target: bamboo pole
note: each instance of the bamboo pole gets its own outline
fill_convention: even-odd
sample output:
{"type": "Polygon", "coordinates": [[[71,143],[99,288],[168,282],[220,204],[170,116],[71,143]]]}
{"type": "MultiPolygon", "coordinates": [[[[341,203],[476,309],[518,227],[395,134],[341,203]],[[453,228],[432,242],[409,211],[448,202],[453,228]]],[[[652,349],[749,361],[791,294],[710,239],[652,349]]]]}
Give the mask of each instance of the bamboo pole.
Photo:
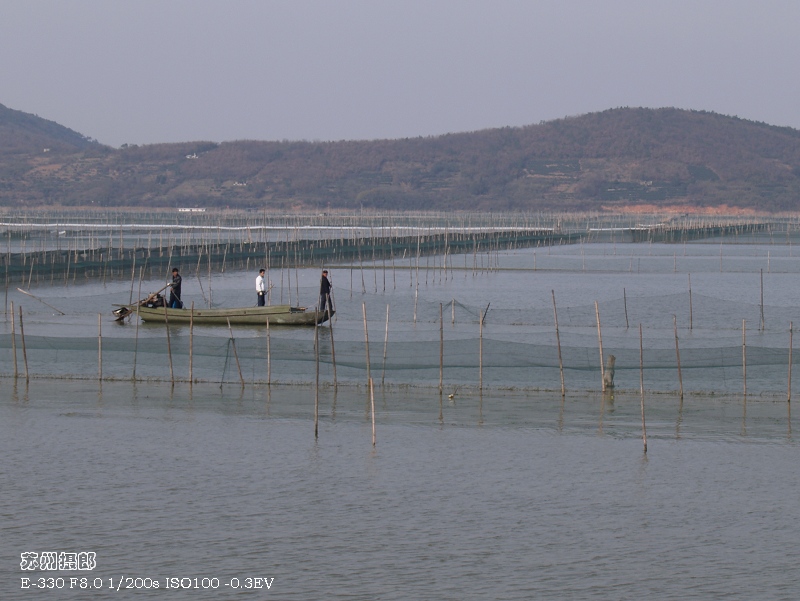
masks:
{"type": "Polygon", "coordinates": [[[212,289],[212,261],[211,252],[210,248],[207,255],[208,279],[208,291],[209,289],[208,298],[208,307],[211,308],[212,306],[212,296],[213,298],[212,289]]]}
{"type": "Polygon", "coordinates": [[[760,279],[761,283],[760,288],[760,307],[761,327],[762,332],[765,328],[764,309],[764,297],[763,274],[763,267],[760,271],[760,279]]]}
{"type": "Polygon", "coordinates": [[[16,322],[14,304],[12,300],[10,303],[11,320],[12,332],[12,348],[14,367],[14,379],[18,378],[19,374],[16,341],[16,329],[15,324],[16,322]]]}
{"type": "Polygon", "coordinates": [[[189,376],[190,388],[193,382],[193,333],[194,311],[194,301],[192,301],[190,308],[190,317],[189,340],[189,376]]]}
{"type": "MultiPolygon", "coordinates": [[[[328,319],[331,342],[331,347],[332,361],[334,384],[334,388],[338,387],[336,360],[335,349],[333,320],[330,311],[328,313],[328,319]]],[[[333,298],[332,294],[328,294],[327,309],[333,309],[335,314],[335,308],[333,305],[333,298]]]]}
{"type": "Polygon", "coordinates": [[[440,350],[439,373],[439,394],[441,395],[443,391],[443,364],[444,346],[443,323],[443,306],[440,302],[440,313],[439,317],[440,325],[440,350]]]}
{"type": "Polygon", "coordinates": [[[369,378],[370,397],[371,407],[372,434],[372,443],[373,447],[376,446],[376,437],[375,414],[374,391],[374,387],[372,378],[369,378]]]}
{"type": "Polygon", "coordinates": [[[32,279],[33,271],[34,266],[37,261],[37,257],[34,257],[31,261],[30,270],[28,279],[27,288],[31,288],[30,287],[32,279]]]}
{"type": "MultiPolygon", "coordinates": [[[[8,320],[8,309],[9,305],[8,296],[9,278],[10,256],[10,250],[8,254],[7,253],[4,269],[4,287],[5,291],[4,306],[4,316],[6,323],[8,320]]],[[[10,242],[10,229],[9,231],[9,244],[10,242]]],[[[52,270],[51,272],[51,278],[52,276],[52,270]]]]}
{"type": "Polygon", "coordinates": [[[102,382],[103,376],[102,353],[102,314],[98,312],[98,380],[102,382]]]}
{"type": "Polygon", "coordinates": [[[565,384],[563,364],[558,321],[556,303],[554,292],[554,290],[551,291],[553,303],[555,328],[557,343],[558,356],[561,385],[561,392],[563,398],[565,395],[565,384]]]}
{"type": "Polygon", "coordinates": [[[317,314],[317,307],[315,307],[314,343],[315,353],[315,400],[314,423],[315,439],[318,438],[319,406],[319,333],[317,314]]]}
{"type": "Polygon", "coordinates": [[[266,321],[266,326],[267,364],[267,382],[268,386],[271,386],[271,351],[270,328],[269,319],[267,316],[266,321]]]}
{"type": "Polygon", "coordinates": [[[482,390],[483,386],[482,382],[483,382],[482,374],[483,372],[483,338],[482,334],[483,330],[483,319],[480,319],[479,322],[479,390],[482,390]]]}
{"type": "Polygon", "coordinates": [[[366,304],[365,302],[362,302],[362,307],[364,326],[365,339],[366,359],[366,365],[368,381],[371,379],[370,360],[369,346],[368,329],[367,321],[366,304]]]}
{"type": "Polygon", "coordinates": [[[682,380],[682,372],[680,356],[678,336],[677,323],[676,316],[673,314],[675,344],[677,365],[679,382],[679,391],[680,399],[683,399],[684,395],[682,380]]]}
{"type": "Polygon", "coordinates": [[[743,379],[743,393],[746,397],[747,393],[747,374],[746,369],[747,365],[746,358],[746,322],[744,318],[742,321],[742,357],[743,379]]]}
{"type": "Polygon", "coordinates": [[[172,384],[174,385],[174,374],[172,358],[171,349],[171,344],[169,326],[167,310],[166,301],[163,306],[164,310],[165,322],[166,337],[167,341],[169,362],[170,372],[170,379],[172,384]]]}
{"type": "Polygon", "coordinates": [[[66,254],[67,263],[67,267],[65,277],[65,287],[66,287],[68,283],[71,264],[70,258],[69,257],[70,253],[69,242],[68,240],[67,256],[66,254]]]}
{"type": "Polygon", "coordinates": [[[627,309],[627,305],[626,290],[624,287],[623,289],[624,310],[626,325],[626,331],[629,327],[628,314],[627,309]]]}
{"type": "MultiPolygon", "coordinates": [[[[787,402],[791,402],[792,378],[792,365],[793,343],[793,324],[794,323],[790,322],[789,337],[789,354],[788,377],[787,402]]],[[[24,338],[23,343],[24,345],[24,338]]],[[[26,372],[27,374],[27,367],[26,372]]]]}
{"type": "Polygon", "coordinates": [[[133,257],[131,275],[131,284],[130,289],[129,304],[133,303],[132,302],[133,294],[133,290],[135,279],[136,254],[136,253],[135,246],[133,252],[133,257]]]}
{"type": "MultiPolygon", "coordinates": [[[[140,322],[139,315],[140,311],[139,310],[141,302],[137,300],[136,311],[135,342],[134,349],[134,355],[132,375],[132,380],[135,381],[136,377],[136,370],[138,351],[138,344],[139,322],[140,322]]],[[[138,289],[138,298],[141,299],[141,287],[144,267],[143,266],[140,270],[138,289]]]]}
{"type": "Polygon", "coordinates": [[[417,320],[417,313],[418,295],[419,283],[417,282],[415,289],[414,302],[413,323],[416,324],[417,320]]]}
{"type": "Polygon", "coordinates": [[[389,328],[389,322],[390,306],[387,302],[386,313],[385,340],[384,339],[383,357],[382,374],[381,383],[383,387],[385,380],[385,375],[387,355],[388,342],[389,328]]]}
{"type": "Polygon", "coordinates": [[[24,333],[23,314],[22,307],[20,304],[19,309],[19,317],[20,335],[22,344],[23,358],[25,370],[25,375],[26,383],[29,382],[29,374],[27,357],[25,337],[24,338],[24,333]]]}
{"type": "Polygon", "coordinates": [[[641,322],[639,325],[640,351],[640,389],[641,407],[642,429],[642,436],[644,449],[644,453],[647,454],[647,442],[645,416],[644,396],[643,375],[643,351],[642,328],[641,322]]]}
{"type": "Polygon", "coordinates": [[[598,302],[595,300],[596,319],[598,334],[599,348],[600,362],[601,372],[602,392],[606,392],[605,369],[602,340],[600,319],[599,312],[598,302]]]}
{"type": "Polygon", "coordinates": [[[34,295],[18,287],[17,290],[22,293],[33,298],[38,301],[62,315],[66,315],[66,314],[53,306],[47,303],[41,299],[34,295]]]}

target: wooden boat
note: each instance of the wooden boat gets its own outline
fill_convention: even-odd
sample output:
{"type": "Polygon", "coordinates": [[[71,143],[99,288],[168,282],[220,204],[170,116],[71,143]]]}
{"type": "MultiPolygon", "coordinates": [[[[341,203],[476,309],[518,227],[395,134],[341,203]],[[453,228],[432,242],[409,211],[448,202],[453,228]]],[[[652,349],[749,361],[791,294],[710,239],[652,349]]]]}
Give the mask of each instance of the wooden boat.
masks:
{"type": "Polygon", "coordinates": [[[199,325],[266,325],[268,319],[270,325],[287,325],[310,326],[325,323],[336,311],[317,312],[303,307],[295,307],[288,305],[275,305],[260,307],[228,308],[201,308],[189,309],[166,308],[162,306],[147,306],[154,303],[144,303],[139,305],[120,305],[113,312],[118,321],[137,313],[143,321],[152,321],[188,324],[191,320],[199,325]]]}

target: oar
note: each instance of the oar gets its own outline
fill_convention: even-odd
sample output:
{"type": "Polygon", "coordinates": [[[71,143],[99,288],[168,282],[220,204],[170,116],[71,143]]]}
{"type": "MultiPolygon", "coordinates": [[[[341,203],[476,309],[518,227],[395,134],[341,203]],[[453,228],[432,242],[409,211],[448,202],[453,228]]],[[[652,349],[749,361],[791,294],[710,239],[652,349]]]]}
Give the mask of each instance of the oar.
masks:
{"type": "Polygon", "coordinates": [[[61,315],[65,315],[65,313],[54,307],[41,299],[30,293],[20,288],[17,288],[18,291],[29,296],[30,296],[35,299],[61,314],[61,315]]]}

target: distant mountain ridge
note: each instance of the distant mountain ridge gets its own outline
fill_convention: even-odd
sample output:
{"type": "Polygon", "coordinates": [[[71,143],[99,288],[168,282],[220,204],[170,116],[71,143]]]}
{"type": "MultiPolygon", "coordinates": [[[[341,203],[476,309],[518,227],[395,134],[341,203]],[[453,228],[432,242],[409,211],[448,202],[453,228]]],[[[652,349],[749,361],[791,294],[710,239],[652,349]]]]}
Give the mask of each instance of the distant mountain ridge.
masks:
{"type": "Polygon", "coordinates": [[[46,148],[59,151],[81,150],[89,147],[96,142],[55,122],[43,119],[35,115],[12,109],[0,104],[0,155],[41,152],[46,148]]]}
{"type": "Polygon", "coordinates": [[[0,206],[22,207],[53,206],[177,207],[182,206],[294,209],[354,209],[358,208],[504,211],[511,210],[626,210],[636,207],[698,209],[718,207],[754,211],[800,211],[800,131],[708,112],[673,109],[620,108],[525,126],[397,140],[323,142],[256,141],[196,142],[108,148],[59,124],[0,105],[0,206]]]}

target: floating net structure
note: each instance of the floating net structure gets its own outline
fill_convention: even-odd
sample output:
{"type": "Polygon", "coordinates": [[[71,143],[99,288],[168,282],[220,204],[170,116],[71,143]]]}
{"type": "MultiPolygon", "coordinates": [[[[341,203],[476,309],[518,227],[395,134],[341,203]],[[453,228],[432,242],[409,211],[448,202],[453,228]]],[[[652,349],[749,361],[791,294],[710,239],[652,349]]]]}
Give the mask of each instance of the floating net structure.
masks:
{"type": "MultiPolygon", "coordinates": [[[[604,364],[612,354],[615,359],[613,383],[617,391],[638,391],[641,384],[650,392],[707,394],[743,393],[779,398],[789,394],[791,366],[800,362],[800,352],[794,352],[793,324],[800,323],[800,307],[741,303],[691,291],[656,295],[628,295],[598,302],[554,301],[523,308],[485,306],[456,299],[437,299],[430,289],[424,295],[392,304],[372,296],[363,301],[342,302],[333,323],[318,328],[254,327],[216,328],[171,324],[168,335],[164,324],[99,324],[88,328],[88,316],[58,335],[49,335],[48,319],[30,313],[33,324],[22,334],[19,323],[0,337],[0,377],[213,382],[248,385],[281,384],[366,385],[370,376],[376,385],[441,387],[447,394],[479,388],[560,391],[562,374],[566,392],[602,390],[601,345],[604,364]]],[[[313,296],[314,289],[299,289],[300,296],[313,296]]]]}
{"type": "Polygon", "coordinates": [[[410,214],[275,216],[265,214],[153,214],[78,215],[7,215],[0,225],[5,309],[0,335],[0,379],[40,378],[269,384],[367,385],[368,379],[385,387],[434,387],[453,395],[460,389],[500,389],[558,391],[597,391],[603,388],[606,364],[614,356],[613,390],[703,394],[742,393],[774,398],[791,396],[791,371],[800,356],[794,352],[793,328],[800,320],[795,280],[800,281],[800,224],[796,217],[708,219],[587,215],[486,215],[410,214]],[[110,324],[109,308],[162,287],[173,265],[181,268],[185,292],[204,306],[245,306],[254,302],[251,284],[255,269],[263,265],[273,286],[270,303],[314,307],[321,264],[335,272],[336,317],[320,328],[215,327],[149,323],[110,324]],[[32,290],[54,306],[72,305],[59,316],[27,295],[32,290]]]}

